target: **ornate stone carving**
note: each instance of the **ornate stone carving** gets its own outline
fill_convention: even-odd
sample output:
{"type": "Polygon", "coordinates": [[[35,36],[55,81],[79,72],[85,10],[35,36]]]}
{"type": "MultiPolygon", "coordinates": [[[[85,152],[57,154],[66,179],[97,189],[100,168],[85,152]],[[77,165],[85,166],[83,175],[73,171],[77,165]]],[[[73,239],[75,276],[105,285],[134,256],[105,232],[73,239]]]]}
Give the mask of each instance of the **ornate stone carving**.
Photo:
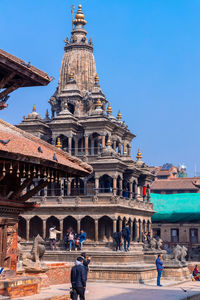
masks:
{"type": "Polygon", "coordinates": [[[45,247],[44,244],[45,242],[39,234],[35,237],[32,249],[30,253],[24,253],[22,256],[22,262],[25,269],[35,270],[39,270],[42,269],[41,260],[44,255],[45,251],[45,247]]]}
{"type": "Polygon", "coordinates": [[[185,258],[187,254],[188,249],[184,246],[177,245],[173,250],[171,254],[169,254],[163,255],[163,259],[165,263],[165,265],[173,264],[184,265],[186,264],[186,262],[185,258]]]}

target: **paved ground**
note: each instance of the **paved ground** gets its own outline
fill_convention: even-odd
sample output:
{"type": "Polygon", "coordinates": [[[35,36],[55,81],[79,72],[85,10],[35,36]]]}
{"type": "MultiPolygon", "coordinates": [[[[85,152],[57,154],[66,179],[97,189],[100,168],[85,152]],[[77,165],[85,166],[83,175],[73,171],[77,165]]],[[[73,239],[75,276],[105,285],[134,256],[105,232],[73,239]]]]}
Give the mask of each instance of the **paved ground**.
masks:
{"type": "MultiPolygon", "coordinates": [[[[200,299],[200,287],[200,282],[193,282],[189,281],[178,285],[169,286],[169,282],[162,282],[166,286],[160,287],[156,287],[154,282],[147,284],[139,285],[141,284],[137,284],[109,283],[103,283],[105,282],[98,283],[94,282],[89,282],[87,286],[88,291],[86,294],[86,300],[150,300],[180,300],[195,295],[199,295],[195,300],[200,299]],[[183,289],[187,290],[185,293],[183,289]]],[[[69,285],[57,285],[47,289],[43,289],[40,295],[31,296],[29,297],[18,298],[15,300],[46,300],[53,296],[64,295],[65,293],[69,293],[69,285]]]]}

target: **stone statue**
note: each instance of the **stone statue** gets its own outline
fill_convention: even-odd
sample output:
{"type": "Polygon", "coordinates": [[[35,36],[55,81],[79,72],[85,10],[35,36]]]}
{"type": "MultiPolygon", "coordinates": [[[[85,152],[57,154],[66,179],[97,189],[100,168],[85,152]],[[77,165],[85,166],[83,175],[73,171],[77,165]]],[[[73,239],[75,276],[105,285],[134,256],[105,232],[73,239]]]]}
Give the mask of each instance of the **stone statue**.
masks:
{"type": "Polygon", "coordinates": [[[159,251],[163,250],[161,248],[163,242],[162,239],[158,239],[152,238],[148,244],[144,244],[144,250],[153,251],[157,250],[159,251]]]}
{"type": "Polygon", "coordinates": [[[153,237],[150,241],[149,247],[150,246],[149,248],[152,250],[155,250],[156,248],[156,239],[154,238],[153,237]]]}
{"type": "Polygon", "coordinates": [[[159,250],[163,250],[161,248],[163,243],[162,239],[158,239],[157,242],[157,249],[159,250]]]}
{"type": "Polygon", "coordinates": [[[39,234],[35,237],[32,249],[30,253],[24,253],[22,256],[22,260],[23,266],[24,266],[29,269],[41,269],[41,260],[44,255],[45,251],[45,247],[44,244],[45,242],[39,234]]]}
{"type": "Polygon", "coordinates": [[[169,263],[180,264],[185,265],[186,263],[185,256],[186,258],[187,252],[188,249],[184,246],[177,245],[173,250],[171,254],[169,254],[163,255],[163,259],[166,265],[166,263],[169,263]]]}

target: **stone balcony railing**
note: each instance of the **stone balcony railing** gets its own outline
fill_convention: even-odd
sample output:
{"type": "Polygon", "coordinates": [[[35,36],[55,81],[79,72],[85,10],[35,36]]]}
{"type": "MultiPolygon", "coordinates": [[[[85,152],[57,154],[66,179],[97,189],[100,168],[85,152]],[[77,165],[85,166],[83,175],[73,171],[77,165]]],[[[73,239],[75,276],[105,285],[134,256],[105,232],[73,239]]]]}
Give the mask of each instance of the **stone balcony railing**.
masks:
{"type": "Polygon", "coordinates": [[[77,206],[91,206],[95,205],[104,206],[110,206],[114,205],[123,206],[123,207],[136,209],[143,210],[153,210],[153,204],[149,202],[145,201],[143,201],[142,197],[137,199],[131,199],[123,197],[117,196],[115,196],[111,193],[107,193],[103,194],[102,192],[102,194],[87,196],[36,196],[31,199],[35,201],[38,203],[43,207],[56,206],[60,205],[61,206],[70,206],[68,207],[77,206]]]}

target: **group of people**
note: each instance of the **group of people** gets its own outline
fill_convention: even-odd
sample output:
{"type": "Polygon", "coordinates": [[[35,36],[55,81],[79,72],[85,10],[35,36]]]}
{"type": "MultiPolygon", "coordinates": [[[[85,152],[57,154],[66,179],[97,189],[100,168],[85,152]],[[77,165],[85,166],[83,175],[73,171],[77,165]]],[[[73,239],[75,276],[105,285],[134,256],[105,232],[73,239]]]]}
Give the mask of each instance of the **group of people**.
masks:
{"type": "Polygon", "coordinates": [[[123,230],[118,232],[114,232],[112,237],[113,237],[114,242],[115,240],[115,245],[116,251],[121,251],[122,239],[123,237],[124,250],[125,252],[129,251],[130,243],[130,239],[131,233],[129,228],[129,224],[127,223],[123,229],[123,230]]]}
{"type": "Polygon", "coordinates": [[[91,257],[87,257],[87,255],[84,251],[82,254],[81,252],[81,256],[77,257],[75,264],[76,265],[72,267],[71,272],[71,282],[72,288],[70,294],[71,299],[73,300],[77,300],[79,295],[80,299],[81,300],[85,300],[85,292],[86,288],[87,276],[89,269],[89,264],[91,260],[91,257]]]}
{"type": "MultiPolygon", "coordinates": [[[[79,234],[75,233],[74,232],[72,228],[70,227],[67,231],[66,235],[64,237],[65,246],[67,250],[72,251],[73,249],[76,250],[82,250],[83,244],[86,240],[87,236],[86,232],[82,229],[81,229],[79,234]]],[[[49,230],[49,234],[50,246],[51,250],[55,250],[57,249],[56,246],[57,234],[59,234],[62,232],[58,230],[57,231],[56,226],[52,226],[49,230]]]]}

